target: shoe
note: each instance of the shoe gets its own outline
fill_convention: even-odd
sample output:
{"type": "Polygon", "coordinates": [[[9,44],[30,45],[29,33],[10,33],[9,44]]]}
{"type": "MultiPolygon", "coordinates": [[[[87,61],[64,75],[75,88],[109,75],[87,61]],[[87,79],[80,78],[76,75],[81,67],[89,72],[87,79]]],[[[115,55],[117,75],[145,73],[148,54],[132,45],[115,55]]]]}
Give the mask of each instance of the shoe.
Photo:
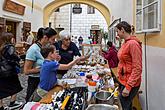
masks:
{"type": "Polygon", "coordinates": [[[9,110],[14,110],[22,107],[24,105],[22,104],[24,103],[20,102],[15,101],[15,103],[11,105],[8,106],[9,110]]]}
{"type": "Polygon", "coordinates": [[[9,107],[4,107],[4,110],[9,110],[9,107]]]}
{"type": "Polygon", "coordinates": [[[8,107],[0,107],[0,110],[9,110],[8,107]]]}

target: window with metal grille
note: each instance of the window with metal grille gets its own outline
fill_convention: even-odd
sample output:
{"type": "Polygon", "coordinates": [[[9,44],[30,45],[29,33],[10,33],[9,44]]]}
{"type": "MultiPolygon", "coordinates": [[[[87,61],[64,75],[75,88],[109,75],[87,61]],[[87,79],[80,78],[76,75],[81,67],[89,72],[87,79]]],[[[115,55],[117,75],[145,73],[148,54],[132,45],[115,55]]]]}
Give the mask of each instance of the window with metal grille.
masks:
{"type": "Polygon", "coordinates": [[[91,6],[88,5],[87,8],[87,14],[95,14],[95,8],[91,6]]]}
{"type": "Polygon", "coordinates": [[[82,9],[80,4],[74,4],[73,7],[73,13],[76,14],[81,14],[82,13],[82,9]]]}
{"type": "Polygon", "coordinates": [[[136,31],[137,33],[140,32],[138,33],[143,32],[156,32],[160,31],[161,23],[161,5],[160,0],[137,0],[136,5],[136,31]]]}

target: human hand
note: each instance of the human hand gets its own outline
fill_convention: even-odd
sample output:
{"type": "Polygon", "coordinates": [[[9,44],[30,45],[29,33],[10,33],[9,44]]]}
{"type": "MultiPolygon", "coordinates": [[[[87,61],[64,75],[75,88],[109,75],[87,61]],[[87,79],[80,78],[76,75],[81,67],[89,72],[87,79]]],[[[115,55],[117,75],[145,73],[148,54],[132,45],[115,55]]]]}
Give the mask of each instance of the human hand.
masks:
{"type": "Polygon", "coordinates": [[[61,60],[61,56],[59,55],[58,54],[56,60],[59,61],[61,60]]]}
{"type": "Polygon", "coordinates": [[[82,57],[77,57],[75,60],[76,63],[79,63],[81,61],[82,57]]]}
{"type": "Polygon", "coordinates": [[[87,55],[86,56],[85,54],[84,59],[80,59],[82,60],[86,60],[92,55],[90,54],[87,55]]]}
{"type": "Polygon", "coordinates": [[[34,68],[34,70],[36,73],[40,72],[41,66],[38,66],[34,68]]]}
{"type": "Polygon", "coordinates": [[[88,56],[81,56],[79,57],[81,62],[82,61],[83,61],[87,59],[86,57],[88,56]]]}
{"type": "Polygon", "coordinates": [[[129,96],[129,92],[130,93],[126,88],[127,87],[125,87],[122,92],[122,96],[125,97],[129,96]]]}

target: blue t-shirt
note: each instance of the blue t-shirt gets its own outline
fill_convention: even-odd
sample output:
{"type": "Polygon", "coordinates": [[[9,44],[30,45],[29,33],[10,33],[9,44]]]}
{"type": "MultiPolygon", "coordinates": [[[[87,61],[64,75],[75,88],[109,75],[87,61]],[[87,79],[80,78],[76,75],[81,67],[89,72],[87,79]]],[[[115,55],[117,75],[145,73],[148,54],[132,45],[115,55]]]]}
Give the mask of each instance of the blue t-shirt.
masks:
{"type": "MultiPolygon", "coordinates": [[[[27,50],[26,57],[25,59],[28,60],[34,61],[33,68],[37,67],[37,66],[41,67],[44,61],[43,55],[42,57],[40,50],[41,52],[41,48],[36,44],[34,44],[27,50]]],[[[28,75],[31,76],[35,77],[35,76],[39,77],[39,74],[32,74],[28,75]]]]}
{"type": "Polygon", "coordinates": [[[56,74],[57,70],[59,67],[59,63],[57,61],[53,61],[45,60],[42,66],[40,73],[40,81],[39,85],[41,89],[43,89],[47,91],[51,90],[57,82],[57,79],[56,74]]]}

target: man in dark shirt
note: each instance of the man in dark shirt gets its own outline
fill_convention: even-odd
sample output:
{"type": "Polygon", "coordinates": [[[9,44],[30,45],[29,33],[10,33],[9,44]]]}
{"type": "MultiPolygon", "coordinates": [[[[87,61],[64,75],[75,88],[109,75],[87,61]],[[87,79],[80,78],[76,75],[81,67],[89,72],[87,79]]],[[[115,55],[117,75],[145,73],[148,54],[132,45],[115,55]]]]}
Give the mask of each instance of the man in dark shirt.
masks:
{"type": "MultiPolygon", "coordinates": [[[[60,32],[59,35],[61,39],[60,41],[56,42],[55,43],[56,50],[59,50],[59,55],[61,56],[61,60],[58,62],[61,64],[67,64],[71,62],[72,61],[73,61],[74,56],[80,56],[82,57],[82,60],[84,60],[90,57],[88,56],[82,56],[81,55],[78,48],[74,42],[71,42],[71,38],[69,33],[66,31],[64,30],[60,32]]],[[[68,71],[66,70],[59,70],[57,71],[58,77],[59,78],[60,78],[68,71]]]]}

